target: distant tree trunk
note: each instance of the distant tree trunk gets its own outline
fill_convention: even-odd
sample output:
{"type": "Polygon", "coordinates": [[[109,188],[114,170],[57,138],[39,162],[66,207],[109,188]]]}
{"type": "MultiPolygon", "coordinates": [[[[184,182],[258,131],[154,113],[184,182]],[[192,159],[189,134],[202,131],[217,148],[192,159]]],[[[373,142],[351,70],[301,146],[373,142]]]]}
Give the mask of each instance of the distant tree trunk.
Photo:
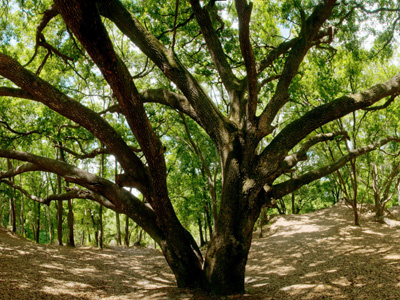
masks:
{"type": "Polygon", "coordinates": [[[48,224],[49,236],[49,244],[51,245],[53,242],[53,229],[51,221],[50,206],[47,206],[46,208],[48,224]]]}
{"type": "Polygon", "coordinates": [[[99,214],[98,231],[98,247],[101,249],[103,249],[103,239],[104,235],[103,230],[103,205],[100,205],[99,210],[99,214]]]}
{"type": "Polygon", "coordinates": [[[263,206],[261,210],[261,212],[259,218],[259,238],[262,238],[263,236],[263,226],[265,223],[267,219],[267,207],[263,206]]]}
{"type": "Polygon", "coordinates": [[[116,232],[117,230],[116,235],[117,245],[120,246],[122,245],[121,235],[120,222],[120,218],[119,213],[116,212],[116,232]]]}
{"type": "MultiPolygon", "coordinates": [[[[15,203],[14,192],[14,188],[11,188],[11,194],[9,200],[9,204],[10,208],[9,213],[9,225],[12,229],[13,232],[16,232],[16,212],[15,203]]],[[[7,159],[8,170],[11,170],[13,167],[10,159],[7,159]]],[[[9,180],[13,183],[14,183],[14,179],[13,177],[9,180]]]]}
{"type": "Polygon", "coordinates": [[[67,244],[67,245],[71,247],[75,247],[74,234],[74,221],[73,206],[72,199],[69,199],[68,202],[68,219],[67,217],[68,222],[69,234],[69,238],[67,244]]]}
{"type": "Polygon", "coordinates": [[[124,239],[125,247],[128,248],[129,248],[130,241],[129,224],[129,218],[126,214],[125,216],[125,232],[124,239]]]}
{"type": "MultiPolygon", "coordinates": [[[[118,212],[116,212],[116,237],[117,245],[121,246],[122,244],[121,234],[120,223],[120,217],[118,212]]],[[[115,160],[115,167],[114,171],[115,181],[116,183],[116,180],[118,172],[118,163],[116,159],[115,160]]]]}
{"type": "MultiPolygon", "coordinates": [[[[81,241],[81,245],[83,246],[85,242],[85,235],[84,222],[84,218],[82,218],[81,223],[83,229],[82,230],[81,241]]],[[[86,214],[86,209],[85,211],[85,216],[86,214]]]]}
{"type": "Polygon", "coordinates": [[[24,219],[24,200],[22,196],[21,198],[21,202],[20,213],[20,217],[21,231],[20,233],[22,237],[25,237],[24,219]]]}
{"type": "Polygon", "coordinates": [[[205,242],[203,234],[202,225],[201,219],[200,217],[196,220],[198,220],[198,224],[200,237],[200,245],[203,246],[205,245],[205,242]]]}
{"type": "Polygon", "coordinates": [[[137,246],[141,246],[142,244],[143,231],[142,228],[139,227],[137,241],[136,239],[135,245],[137,246]]]}
{"type": "MultiPolygon", "coordinates": [[[[63,244],[62,238],[63,236],[63,210],[63,204],[62,200],[58,200],[60,201],[57,201],[57,233],[58,245],[62,246],[63,244]]],[[[57,190],[58,194],[61,194],[62,191],[61,176],[57,175],[57,190]]],[[[59,159],[59,150],[57,147],[56,152],[57,159],[59,159]]]]}
{"type": "Polygon", "coordinates": [[[89,207],[90,218],[91,216],[92,223],[95,233],[94,235],[95,239],[96,246],[99,247],[99,239],[98,241],[99,233],[99,229],[98,225],[95,220],[93,213],[89,207]]]}
{"type": "Polygon", "coordinates": [[[36,230],[35,239],[36,243],[39,243],[40,235],[40,215],[41,217],[40,210],[40,204],[41,203],[37,202],[37,206],[36,221],[36,225],[35,232],[36,230]]]}
{"type": "MultiPolygon", "coordinates": [[[[98,246],[101,250],[103,247],[103,206],[104,205],[100,204],[99,211],[98,234],[98,246]]],[[[100,164],[99,176],[104,177],[104,161],[105,157],[103,152],[101,155],[100,164]]],[[[104,146],[102,144],[101,146],[102,150],[104,146]]]]}

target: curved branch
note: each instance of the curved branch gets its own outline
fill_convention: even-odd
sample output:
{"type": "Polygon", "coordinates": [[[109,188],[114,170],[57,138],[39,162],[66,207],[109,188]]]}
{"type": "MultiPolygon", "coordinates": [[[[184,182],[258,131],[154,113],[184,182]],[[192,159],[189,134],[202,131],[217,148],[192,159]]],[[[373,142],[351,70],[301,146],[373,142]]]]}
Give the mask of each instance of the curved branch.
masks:
{"type": "Polygon", "coordinates": [[[44,204],[49,205],[50,202],[43,199],[30,194],[30,193],[21,187],[22,186],[17,185],[11,181],[7,180],[0,180],[0,183],[4,183],[15,189],[19,191],[25,196],[29,199],[44,204]]]}
{"type": "Polygon", "coordinates": [[[37,171],[44,171],[45,169],[35,164],[29,163],[28,163],[21,165],[16,167],[16,168],[9,170],[0,172],[0,179],[3,178],[10,178],[15,176],[26,172],[37,171]]]}
{"type": "Polygon", "coordinates": [[[254,53],[250,41],[250,32],[249,27],[252,9],[253,7],[252,1],[249,5],[246,0],[236,0],[235,3],[239,21],[239,39],[241,52],[243,57],[246,69],[247,75],[247,83],[249,98],[247,105],[247,118],[252,124],[254,120],[257,107],[258,91],[257,72],[254,53]]]}
{"type": "MultiPolygon", "coordinates": [[[[117,158],[123,168],[141,183],[141,187],[144,191],[148,185],[149,180],[147,171],[142,162],[134,153],[116,131],[106,121],[93,111],[67,96],[57,89],[45,81],[23,67],[16,61],[10,57],[0,53],[0,74],[13,82],[24,90],[23,95],[30,95],[32,100],[40,102],[62,115],[79,124],[90,132],[100,140],[117,158]]],[[[14,96],[16,95],[19,90],[14,90],[14,96]]]]}
{"type": "Polygon", "coordinates": [[[199,0],[191,0],[191,5],[201,30],[211,57],[215,66],[228,93],[231,94],[235,90],[239,88],[240,84],[238,80],[232,71],[231,67],[228,62],[224,51],[222,47],[213,25],[208,11],[207,6],[202,8],[199,0]]]}
{"type": "Polygon", "coordinates": [[[319,31],[321,27],[330,16],[333,8],[336,2],[335,0],[328,0],[330,1],[325,1],[317,6],[309,18],[305,21],[301,30],[300,36],[293,46],[285,63],[284,68],[279,80],[275,93],[265,108],[259,119],[260,138],[271,132],[269,132],[271,125],[277,113],[287,102],[289,100],[288,89],[294,77],[298,72],[300,65],[308,51],[314,44],[313,43],[319,36],[319,31]]]}
{"type": "Polygon", "coordinates": [[[367,146],[361,147],[349,152],[349,153],[331,164],[306,173],[298,177],[273,186],[270,192],[270,196],[276,199],[280,198],[290,193],[311,182],[321,178],[332,173],[337,170],[343,166],[348,162],[356,157],[372,151],[392,141],[400,142],[400,137],[388,137],[376,143],[367,146]]]}
{"type": "Polygon", "coordinates": [[[97,155],[104,154],[110,154],[110,152],[105,148],[98,148],[88,153],[86,153],[80,154],[70,149],[57,144],[55,144],[54,147],[56,147],[70,154],[79,159],[83,159],[92,158],[96,157],[97,155]]]}
{"type": "Polygon", "coordinates": [[[335,132],[337,133],[318,134],[310,138],[302,145],[298,151],[288,156],[284,159],[280,165],[280,174],[284,171],[292,168],[297,165],[298,162],[308,160],[307,152],[310,148],[318,143],[326,141],[333,140],[339,136],[343,136],[344,138],[348,138],[347,132],[335,132]]]}
{"type": "Polygon", "coordinates": [[[279,163],[287,154],[293,148],[308,135],[316,129],[329,122],[344,116],[352,112],[369,106],[386,97],[400,92],[400,74],[399,74],[386,81],[388,82],[378,84],[363,92],[344,96],[324,105],[322,105],[313,109],[285,127],[264,150],[260,157],[258,168],[260,168],[260,172],[266,176],[270,172],[275,172],[279,163]],[[274,160],[278,163],[275,165],[269,163],[274,160]]]}
{"type": "Polygon", "coordinates": [[[149,32],[143,27],[140,23],[123,5],[119,0],[111,0],[110,1],[102,2],[98,4],[99,9],[102,15],[110,20],[148,57],[157,65],[167,78],[174,82],[186,97],[196,112],[198,117],[198,121],[214,141],[220,144],[228,143],[227,132],[227,125],[229,122],[218,109],[198,82],[186,69],[175,56],[172,52],[167,49],[149,32]]]}
{"type": "MultiPolygon", "coordinates": [[[[0,149],[0,157],[5,157],[22,161],[27,161],[44,171],[54,173],[63,177],[68,181],[79,185],[86,188],[93,193],[98,194],[108,199],[113,206],[114,211],[125,213],[154,238],[158,242],[162,239],[163,235],[157,223],[154,211],[148,207],[140,200],[128,191],[114,183],[110,181],[68,164],[64,162],[34,155],[26,152],[22,152],[0,149]]],[[[93,200],[97,201],[94,197],[93,200]]]]}
{"type": "Polygon", "coordinates": [[[24,90],[16,88],[6,87],[0,87],[0,96],[12,97],[25,99],[32,100],[36,100],[35,97],[28,92],[24,90]]]}

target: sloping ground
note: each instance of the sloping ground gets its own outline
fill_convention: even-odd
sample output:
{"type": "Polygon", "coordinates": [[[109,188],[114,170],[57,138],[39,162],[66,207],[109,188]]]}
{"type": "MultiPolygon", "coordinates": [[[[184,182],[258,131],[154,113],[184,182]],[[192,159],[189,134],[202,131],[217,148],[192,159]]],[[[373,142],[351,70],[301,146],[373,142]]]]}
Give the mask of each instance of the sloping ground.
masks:
{"type": "MultiPolygon", "coordinates": [[[[254,239],[248,263],[246,281],[247,295],[232,297],[227,299],[374,299],[400,299],[400,230],[373,222],[370,214],[364,213],[361,227],[352,226],[352,211],[341,204],[331,208],[304,215],[294,216],[280,216],[273,225],[266,227],[265,238],[254,239]]],[[[39,299],[70,300],[86,299],[129,300],[136,299],[215,299],[200,293],[177,289],[174,283],[174,278],[159,251],[151,249],[133,248],[128,249],[110,248],[102,251],[91,248],[72,249],[65,247],[36,245],[0,228],[0,300],[39,299]]]]}

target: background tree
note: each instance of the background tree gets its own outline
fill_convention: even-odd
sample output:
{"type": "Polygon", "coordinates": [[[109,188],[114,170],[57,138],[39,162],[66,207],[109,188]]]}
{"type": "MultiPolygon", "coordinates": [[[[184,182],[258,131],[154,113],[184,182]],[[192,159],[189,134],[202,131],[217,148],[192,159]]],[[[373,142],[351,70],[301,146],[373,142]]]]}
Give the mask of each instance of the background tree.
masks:
{"type": "MultiPolygon", "coordinates": [[[[378,37],[369,53],[387,60],[393,53],[392,40],[397,29],[398,5],[395,1],[384,2],[376,10],[374,1],[344,2],[332,0],[272,2],[239,0],[232,2],[210,1],[204,4],[199,1],[129,2],[114,0],[55,0],[51,1],[12,1],[3,10],[4,18],[0,49],[0,74],[4,79],[0,92],[2,99],[22,98],[28,100],[27,114],[34,120],[36,107],[30,101],[39,103],[44,129],[37,127],[37,145],[46,135],[50,142],[26,152],[26,148],[11,140],[1,144],[0,157],[22,161],[21,165],[2,172],[1,177],[6,178],[29,172],[51,172],[63,177],[71,185],[55,195],[48,196],[27,194],[35,201],[48,204],[51,200],[90,199],[116,212],[126,214],[147,232],[160,247],[180,287],[198,287],[220,294],[244,293],[244,274],[254,226],[262,208],[312,182],[335,172],[359,156],[398,141],[397,135],[379,137],[364,144],[348,148],[329,161],[318,162],[317,147],[323,143],[344,143],[347,133],[340,128],[330,127],[329,123],[361,109],[369,108],[380,100],[393,102],[400,90],[400,77],[394,70],[361,86],[350,90],[328,81],[341,71],[333,62],[327,64],[332,68],[328,76],[317,72],[323,68],[307,68],[314,61],[319,64],[327,57],[346,55],[361,47],[363,35],[376,33],[378,37]],[[167,108],[181,113],[196,122],[209,137],[218,153],[221,183],[218,209],[214,210],[214,230],[204,259],[194,238],[176,212],[168,179],[168,145],[172,137],[164,136],[157,124],[167,108]],[[52,140],[56,135],[55,119],[63,120],[58,123],[71,125],[67,147],[80,161],[56,161],[52,140]],[[103,159],[101,168],[94,168],[88,157],[111,155],[117,160],[123,171],[113,182],[103,159]],[[367,19],[382,24],[383,35],[376,29],[364,27],[367,19]],[[123,187],[133,187],[143,195],[143,201],[129,191],[123,187]],[[313,87],[311,77],[327,83],[313,87]],[[297,173],[291,179],[284,176],[296,169],[297,173]],[[154,102],[165,107],[154,109],[154,102]],[[23,26],[30,22],[37,26],[23,26]]],[[[192,167],[191,180],[195,181],[201,175],[192,167]]],[[[18,133],[27,134],[29,125],[24,124],[18,133]]],[[[212,165],[203,157],[202,168],[212,165]]],[[[204,193],[198,193],[199,202],[204,203],[204,193]]],[[[209,172],[204,169],[209,186],[209,172]]],[[[13,126],[6,127],[6,136],[13,126]]]]}

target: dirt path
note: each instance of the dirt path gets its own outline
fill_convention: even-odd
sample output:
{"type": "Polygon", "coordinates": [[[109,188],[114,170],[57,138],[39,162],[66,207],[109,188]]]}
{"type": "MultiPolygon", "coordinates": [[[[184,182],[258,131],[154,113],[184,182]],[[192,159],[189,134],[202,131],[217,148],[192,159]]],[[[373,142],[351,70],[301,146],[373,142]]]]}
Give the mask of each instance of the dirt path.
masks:
{"type": "MultiPolygon", "coordinates": [[[[373,222],[371,215],[362,219],[362,227],[351,226],[352,218],[351,211],[340,204],[331,208],[304,215],[278,217],[277,221],[267,229],[265,238],[254,238],[246,273],[246,289],[248,294],[238,297],[230,297],[227,299],[364,299],[378,300],[389,299],[400,299],[400,230],[373,222]]],[[[124,249],[118,248],[110,248],[102,251],[91,248],[72,249],[64,247],[36,245],[0,228],[0,300],[39,299],[72,300],[83,299],[131,300],[164,299],[212,299],[201,293],[177,289],[173,277],[164,259],[157,250],[137,248],[124,249]]]]}

